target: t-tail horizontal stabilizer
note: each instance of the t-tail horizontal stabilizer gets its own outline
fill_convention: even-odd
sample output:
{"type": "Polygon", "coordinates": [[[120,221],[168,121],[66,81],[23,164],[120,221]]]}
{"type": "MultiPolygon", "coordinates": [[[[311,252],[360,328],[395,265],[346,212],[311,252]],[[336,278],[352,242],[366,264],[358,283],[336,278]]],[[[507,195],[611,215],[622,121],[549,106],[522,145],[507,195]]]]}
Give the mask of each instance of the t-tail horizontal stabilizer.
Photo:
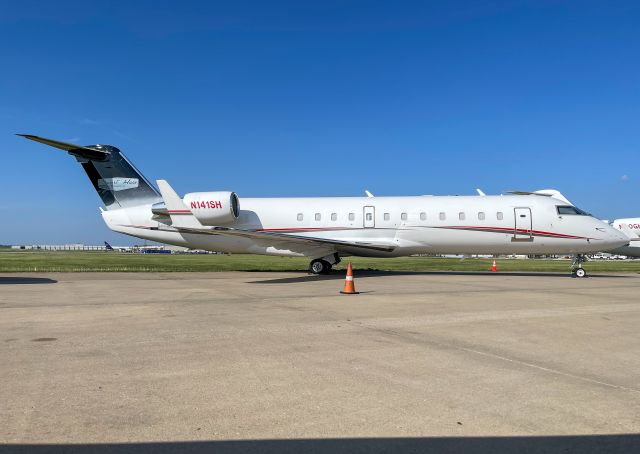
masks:
{"type": "Polygon", "coordinates": [[[108,145],[92,145],[82,146],[74,144],[27,134],[17,134],[20,136],[58,149],[65,150],[77,160],[83,168],[107,210],[118,209],[157,203],[161,200],[158,192],[124,155],[118,148],[108,145]]]}
{"type": "Polygon", "coordinates": [[[203,228],[202,224],[198,221],[191,211],[173,189],[166,180],[156,180],[157,184],[173,226],[177,228],[203,228]]]}

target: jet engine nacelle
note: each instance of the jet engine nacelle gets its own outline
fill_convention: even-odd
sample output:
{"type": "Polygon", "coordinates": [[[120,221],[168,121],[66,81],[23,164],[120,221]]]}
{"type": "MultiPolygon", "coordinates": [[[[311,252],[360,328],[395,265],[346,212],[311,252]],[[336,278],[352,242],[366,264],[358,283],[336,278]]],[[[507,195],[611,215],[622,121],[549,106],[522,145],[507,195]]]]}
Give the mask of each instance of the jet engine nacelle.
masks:
{"type": "Polygon", "coordinates": [[[189,193],[184,196],[183,201],[187,208],[191,211],[201,224],[205,225],[214,226],[228,224],[234,222],[239,216],[240,210],[239,197],[233,192],[199,192],[197,193],[189,193]]]}

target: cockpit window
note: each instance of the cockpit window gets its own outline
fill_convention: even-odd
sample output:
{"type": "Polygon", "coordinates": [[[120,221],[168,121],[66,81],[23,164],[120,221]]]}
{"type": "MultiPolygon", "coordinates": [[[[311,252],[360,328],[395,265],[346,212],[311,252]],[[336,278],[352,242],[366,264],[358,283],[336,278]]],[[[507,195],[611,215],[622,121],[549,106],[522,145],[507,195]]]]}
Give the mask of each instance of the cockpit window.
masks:
{"type": "Polygon", "coordinates": [[[574,206],[568,205],[570,206],[557,206],[557,211],[559,215],[578,215],[589,216],[589,214],[582,210],[574,206]]]}

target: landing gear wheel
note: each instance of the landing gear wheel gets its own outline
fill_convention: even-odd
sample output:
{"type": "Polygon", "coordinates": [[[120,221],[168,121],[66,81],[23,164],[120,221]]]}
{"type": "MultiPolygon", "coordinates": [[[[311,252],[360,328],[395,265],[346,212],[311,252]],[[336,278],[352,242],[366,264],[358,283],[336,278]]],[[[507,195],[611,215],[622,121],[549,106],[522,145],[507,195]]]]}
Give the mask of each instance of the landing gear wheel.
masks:
{"type": "Polygon", "coordinates": [[[309,269],[310,273],[318,275],[323,274],[327,274],[331,271],[332,265],[328,262],[324,260],[320,259],[316,259],[311,261],[309,269]]]}
{"type": "Polygon", "coordinates": [[[587,275],[585,270],[582,268],[577,268],[573,273],[575,277],[579,278],[583,278],[587,275]]]}
{"type": "Polygon", "coordinates": [[[587,261],[586,255],[581,254],[576,254],[573,261],[571,266],[572,270],[572,277],[583,278],[587,276],[586,271],[582,268],[582,264],[587,261]]]}

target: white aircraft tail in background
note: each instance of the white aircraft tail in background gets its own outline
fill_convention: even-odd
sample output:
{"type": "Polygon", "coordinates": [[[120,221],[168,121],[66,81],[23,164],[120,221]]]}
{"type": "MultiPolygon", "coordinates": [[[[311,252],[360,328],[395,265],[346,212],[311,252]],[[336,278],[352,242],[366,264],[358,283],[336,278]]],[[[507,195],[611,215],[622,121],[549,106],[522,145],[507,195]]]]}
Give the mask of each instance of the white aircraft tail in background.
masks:
{"type": "Polygon", "coordinates": [[[613,221],[611,225],[622,232],[628,237],[630,241],[629,245],[620,247],[606,252],[610,252],[613,254],[623,255],[629,257],[640,257],[640,218],[621,218],[613,221]]]}

